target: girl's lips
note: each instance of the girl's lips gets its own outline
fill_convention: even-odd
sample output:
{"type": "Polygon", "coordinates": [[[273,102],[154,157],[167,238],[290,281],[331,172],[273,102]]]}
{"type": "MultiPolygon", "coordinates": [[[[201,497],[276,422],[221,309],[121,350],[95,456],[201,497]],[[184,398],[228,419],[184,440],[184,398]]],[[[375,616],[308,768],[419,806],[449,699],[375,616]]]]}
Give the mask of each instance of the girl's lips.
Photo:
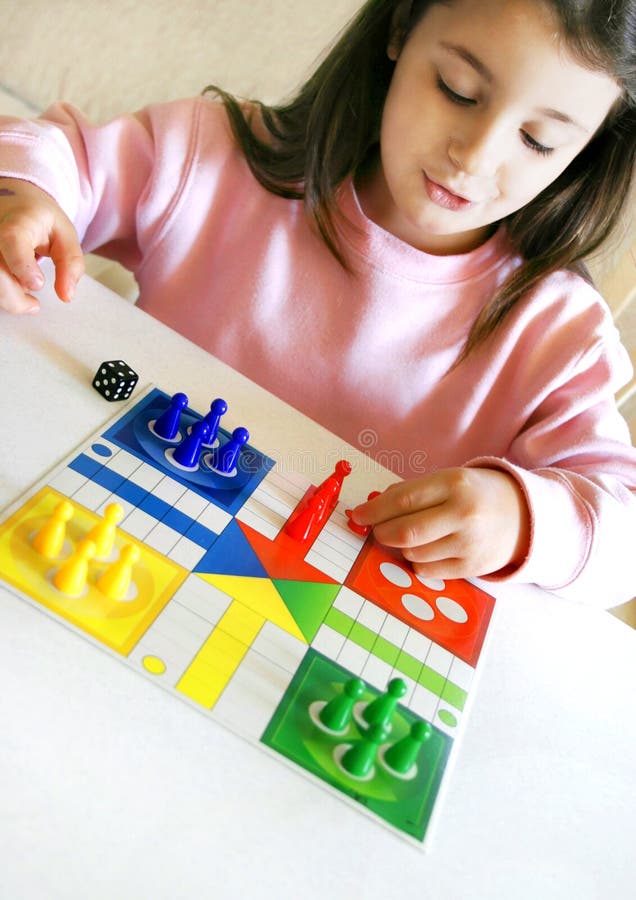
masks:
{"type": "Polygon", "coordinates": [[[426,190],[428,195],[432,202],[441,207],[453,211],[465,210],[472,205],[472,201],[466,199],[455,194],[432,180],[423,172],[426,190]]]}

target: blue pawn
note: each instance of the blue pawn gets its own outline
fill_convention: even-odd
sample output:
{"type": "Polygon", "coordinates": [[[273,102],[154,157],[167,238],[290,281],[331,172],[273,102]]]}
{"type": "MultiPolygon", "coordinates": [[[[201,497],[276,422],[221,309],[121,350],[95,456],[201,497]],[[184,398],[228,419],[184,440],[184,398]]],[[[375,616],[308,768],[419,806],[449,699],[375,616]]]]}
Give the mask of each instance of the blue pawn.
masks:
{"type": "Polygon", "coordinates": [[[210,426],[210,432],[209,436],[206,440],[206,444],[212,445],[216,440],[218,432],[220,419],[227,411],[227,404],[225,400],[218,398],[210,404],[210,412],[206,415],[204,419],[210,426]]]}
{"type": "Polygon", "coordinates": [[[232,472],[236,466],[236,462],[242,447],[249,439],[249,433],[246,428],[239,427],[234,430],[231,438],[225,445],[212,451],[212,456],[211,463],[212,467],[218,471],[226,474],[232,472]]]}
{"type": "Polygon", "coordinates": [[[182,466],[189,469],[194,469],[197,467],[202,446],[208,435],[209,431],[209,426],[205,421],[201,420],[196,422],[189,433],[174,451],[172,455],[174,460],[182,466]]]}
{"type": "Polygon", "coordinates": [[[171,398],[169,406],[155,422],[153,428],[155,433],[159,436],[167,440],[173,440],[178,433],[181,414],[188,404],[188,397],[183,393],[177,393],[171,398]]]}

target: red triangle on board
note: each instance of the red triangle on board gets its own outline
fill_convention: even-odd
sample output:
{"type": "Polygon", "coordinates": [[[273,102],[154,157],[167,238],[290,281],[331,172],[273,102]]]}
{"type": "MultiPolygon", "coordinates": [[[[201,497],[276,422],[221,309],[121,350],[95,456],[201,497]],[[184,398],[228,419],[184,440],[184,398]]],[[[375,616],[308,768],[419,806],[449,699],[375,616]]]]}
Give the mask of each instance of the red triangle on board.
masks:
{"type": "Polygon", "coordinates": [[[281,531],[273,541],[258,532],[242,522],[238,523],[255,553],[271,579],[281,579],[332,584],[339,583],[304,560],[304,556],[309,548],[305,543],[293,539],[281,531]]]}

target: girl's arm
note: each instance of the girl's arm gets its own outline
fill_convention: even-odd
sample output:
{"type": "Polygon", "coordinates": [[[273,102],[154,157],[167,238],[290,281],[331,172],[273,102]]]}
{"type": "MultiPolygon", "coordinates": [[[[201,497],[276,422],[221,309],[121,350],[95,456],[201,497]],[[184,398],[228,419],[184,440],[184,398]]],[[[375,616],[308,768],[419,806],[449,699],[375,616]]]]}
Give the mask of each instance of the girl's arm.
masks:
{"type": "Polygon", "coordinates": [[[56,271],[55,288],[59,298],[66,302],[71,301],[77,282],[84,271],[83,255],[73,225],[58,205],[48,194],[26,181],[4,178],[0,182],[0,308],[13,313],[36,313],[40,302],[29,292],[39,290],[44,285],[44,278],[37,261],[42,256],[51,257],[56,271]]]}
{"type": "Polygon", "coordinates": [[[135,271],[186,180],[201,99],[157,106],[95,126],[77,110],[65,104],[54,105],[41,118],[31,121],[0,118],[0,199],[0,307],[12,312],[36,311],[39,305],[29,292],[43,286],[37,258],[50,255],[56,268],[56,291],[62,300],[69,301],[82,270],[81,252],[97,251],[135,271]]]}
{"type": "MultiPolygon", "coordinates": [[[[560,384],[545,395],[524,427],[511,444],[505,457],[479,457],[460,468],[440,470],[423,478],[398,484],[353,511],[355,522],[373,526],[377,540],[401,549],[420,574],[431,577],[485,577],[491,581],[512,580],[538,584],[544,588],[605,608],[636,597],[636,567],[634,557],[636,530],[636,450],[631,446],[627,426],[618,413],[612,396],[629,377],[631,366],[608,315],[591,346],[578,354],[560,384]]],[[[568,321],[568,346],[583,346],[583,337],[590,334],[584,316],[568,321]]],[[[557,341],[551,356],[558,356],[557,341]]]]}

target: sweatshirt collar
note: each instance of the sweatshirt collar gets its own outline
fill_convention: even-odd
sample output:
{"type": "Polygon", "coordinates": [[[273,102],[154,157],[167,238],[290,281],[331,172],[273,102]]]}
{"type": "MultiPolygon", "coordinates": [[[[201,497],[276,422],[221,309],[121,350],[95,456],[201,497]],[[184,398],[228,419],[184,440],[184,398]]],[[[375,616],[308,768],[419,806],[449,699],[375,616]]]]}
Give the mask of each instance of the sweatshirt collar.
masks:
{"type": "Polygon", "coordinates": [[[360,204],[352,179],[347,179],[337,193],[338,206],[344,217],[339,231],[344,242],[374,268],[406,279],[434,284],[450,284],[464,281],[486,273],[514,256],[504,226],[500,226],[486,242],[474,250],[463,254],[451,255],[435,255],[416,249],[381,227],[366,216],[360,204]]]}

